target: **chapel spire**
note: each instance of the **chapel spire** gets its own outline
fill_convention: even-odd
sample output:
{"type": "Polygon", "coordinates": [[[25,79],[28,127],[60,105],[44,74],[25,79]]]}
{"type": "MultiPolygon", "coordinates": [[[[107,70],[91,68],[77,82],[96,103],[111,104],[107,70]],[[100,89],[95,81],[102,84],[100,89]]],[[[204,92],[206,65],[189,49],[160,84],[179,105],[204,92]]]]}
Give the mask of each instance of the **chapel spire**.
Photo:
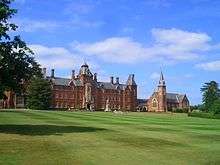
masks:
{"type": "Polygon", "coordinates": [[[166,86],[165,80],[163,75],[162,71],[161,71],[159,83],[159,86],[166,86]]]}

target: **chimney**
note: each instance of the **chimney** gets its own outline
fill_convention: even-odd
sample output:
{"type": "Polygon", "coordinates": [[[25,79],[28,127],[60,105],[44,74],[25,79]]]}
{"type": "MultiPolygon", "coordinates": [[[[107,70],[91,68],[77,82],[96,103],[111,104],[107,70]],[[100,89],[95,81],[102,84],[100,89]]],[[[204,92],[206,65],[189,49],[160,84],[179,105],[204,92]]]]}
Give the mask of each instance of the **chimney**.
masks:
{"type": "Polygon", "coordinates": [[[116,77],[116,84],[119,84],[119,77],[116,77]]]}
{"type": "Polygon", "coordinates": [[[71,79],[75,79],[75,70],[72,70],[72,74],[71,79]]]}
{"type": "Polygon", "coordinates": [[[111,75],[110,80],[111,84],[115,83],[114,82],[114,77],[112,76],[111,75]]]}
{"type": "Polygon", "coordinates": [[[42,70],[43,78],[46,78],[46,68],[43,68],[42,70]]]}
{"type": "Polygon", "coordinates": [[[51,69],[51,78],[54,78],[54,69],[51,69]]]}
{"type": "Polygon", "coordinates": [[[97,73],[94,73],[94,81],[97,81],[97,73]]]}

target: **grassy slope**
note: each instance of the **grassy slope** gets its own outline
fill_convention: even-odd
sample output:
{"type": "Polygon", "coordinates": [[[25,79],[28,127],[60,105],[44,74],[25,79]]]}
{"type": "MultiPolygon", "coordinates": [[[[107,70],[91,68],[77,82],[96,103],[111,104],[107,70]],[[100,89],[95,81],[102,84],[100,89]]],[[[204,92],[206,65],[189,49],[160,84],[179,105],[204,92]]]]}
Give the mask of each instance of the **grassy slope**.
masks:
{"type": "Polygon", "coordinates": [[[142,113],[129,113],[125,115],[118,115],[107,113],[95,112],[97,113],[76,112],[22,111],[13,111],[9,112],[0,112],[0,164],[80,164],[172,164],[220,164],[220,120],[196,118],[190,118],[183,114],[164,114],[142,113]]]}

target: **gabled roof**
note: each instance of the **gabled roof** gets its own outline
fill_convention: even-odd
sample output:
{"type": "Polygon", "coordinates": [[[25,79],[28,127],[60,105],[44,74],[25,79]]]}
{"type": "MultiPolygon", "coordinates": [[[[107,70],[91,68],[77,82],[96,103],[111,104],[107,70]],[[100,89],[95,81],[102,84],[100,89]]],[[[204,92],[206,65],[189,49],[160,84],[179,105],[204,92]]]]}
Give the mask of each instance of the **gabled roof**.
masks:
{"type": "MultiPolygon", "coordinates": [[[[83,86],[83,83],[79,80],[81,79],[76,79],[74,80],[66,78],[54,77],[55,78],[47,77],[47,80],[50,80],[54,85],[69,86],[71,81],[73,82],[75,86],[83,86]]],[[[122,90],[123,90],[128,86],[124,84],[113,84],[109,82],[98,82],[93,84],[99,88],[110,89],[117,90],[115,89],[122,90]]]]}
{"type": "Polygon", "coordinates": [[[72,80],[74,84],[76,86],[82,86],[83,85],[81,81],[79,80],[73,80],[67,78],[53,77],[55,78],[47,77],[47,79],[51,81],[54,85],[69,86],[69,84],[72,80]]]}
{"type": "Polygon", "coordinates": [[[166,96],[168,102],[172,102],[177,103],[182,102],[183,98],[184,100],[185,95],[174,93],[167,93],[166,96]]]}
{"type": "Polygon", "coordinates": [[[126,86],[125,84],[113,84],[109,82],[98,82],[98,86],[99,88],[110,89],[115,89],[113,90],[118,89],[123,90],[127,87],[126,86]]]}

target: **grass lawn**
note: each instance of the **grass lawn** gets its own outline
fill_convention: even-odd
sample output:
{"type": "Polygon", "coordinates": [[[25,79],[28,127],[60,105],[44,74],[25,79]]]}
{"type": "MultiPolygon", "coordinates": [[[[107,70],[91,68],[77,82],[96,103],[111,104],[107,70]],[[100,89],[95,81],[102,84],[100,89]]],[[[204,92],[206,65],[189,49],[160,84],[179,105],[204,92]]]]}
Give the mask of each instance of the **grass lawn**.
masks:
{"type": "Polygon", "coordinates": [[[144,113],[131,113],[120,115],[110,113],[98,112],[72,112],[50,111],[0,111],[0,164],[25,164],[29,165],[40,164],[72,164],[70,165],[85,164],[116,165],[121,164],[125,165],[144,164],[172,164],[177,165],[181,164],[185,165],[196,164],[200,165],[205,164],[220,164],[220,120],[216,119],[208,119],[188,117],[184,114],[166,114],[144,113]]]}

